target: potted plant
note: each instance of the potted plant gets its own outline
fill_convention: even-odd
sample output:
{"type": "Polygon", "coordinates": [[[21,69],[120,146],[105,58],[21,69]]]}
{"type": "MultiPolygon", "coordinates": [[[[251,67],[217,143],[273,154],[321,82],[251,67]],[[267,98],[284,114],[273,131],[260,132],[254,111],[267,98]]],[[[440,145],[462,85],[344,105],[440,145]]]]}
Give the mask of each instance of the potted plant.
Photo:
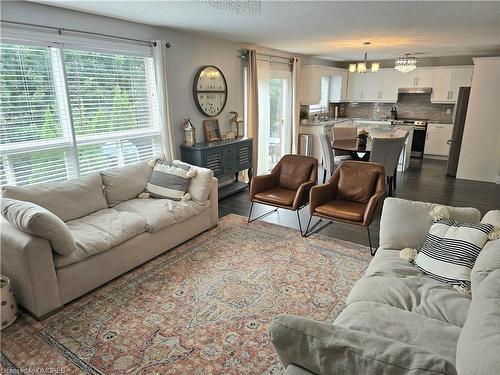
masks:
{"type": "Polygon", "coordinates": [[[300,112],[300,119],[301,123],[305,123],[307,120],[309,116],[308,110],[304,109],[301,109],[300,112]]]}
{"type": "Polygon", "coordinates": [[[363,129],[359,131],[357,136],[358,140],[358,145],[361,147],[365,147],[367,143],[368,135],[369,137],[369,132],[364,129],[363,129]]]}

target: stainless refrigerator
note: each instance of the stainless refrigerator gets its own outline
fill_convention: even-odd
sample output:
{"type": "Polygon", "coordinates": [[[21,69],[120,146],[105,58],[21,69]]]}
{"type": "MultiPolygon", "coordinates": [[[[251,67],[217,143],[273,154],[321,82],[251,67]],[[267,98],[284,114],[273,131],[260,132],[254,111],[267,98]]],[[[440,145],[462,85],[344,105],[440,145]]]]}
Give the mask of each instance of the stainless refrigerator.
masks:
{"type": "Polygon", "coordinates": [[[455,177],[457,172],[458,164],[464,129],[471,87],[460,87],[456,104],[454,110],[452,135],[450,140],[448,140],[450,147],[446,171],[446,175],[449,176],[455,177]]]}

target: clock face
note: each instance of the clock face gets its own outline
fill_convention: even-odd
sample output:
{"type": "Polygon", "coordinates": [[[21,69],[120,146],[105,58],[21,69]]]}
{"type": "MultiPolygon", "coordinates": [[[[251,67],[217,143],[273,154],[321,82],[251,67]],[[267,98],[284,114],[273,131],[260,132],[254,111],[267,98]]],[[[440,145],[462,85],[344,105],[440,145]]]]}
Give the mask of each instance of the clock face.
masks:
{"type": "Polygon", "coordinates": [[[214,66],[206,66],[199,69],[193,82],[193,91],[195,103],[200,111],[206,116],[213,117],[221,113],[225,106],[227,99],[227,86],[225,78],[221,71],[214,66]]]}

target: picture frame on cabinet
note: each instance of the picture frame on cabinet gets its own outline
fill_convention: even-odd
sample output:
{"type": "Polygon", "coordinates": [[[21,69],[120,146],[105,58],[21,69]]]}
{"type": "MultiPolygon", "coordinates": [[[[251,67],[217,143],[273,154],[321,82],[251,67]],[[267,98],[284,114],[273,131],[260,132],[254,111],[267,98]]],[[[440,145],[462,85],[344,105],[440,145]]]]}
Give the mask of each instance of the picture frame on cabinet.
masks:
{"type": "Polygon", "coordinates": [[[210,119],[208,120],[203,120],[203,127],[204,131],[205,139],[208,142],[217,141],[222,139],[222,135],[220,129],[218,119],[210,119]]]}

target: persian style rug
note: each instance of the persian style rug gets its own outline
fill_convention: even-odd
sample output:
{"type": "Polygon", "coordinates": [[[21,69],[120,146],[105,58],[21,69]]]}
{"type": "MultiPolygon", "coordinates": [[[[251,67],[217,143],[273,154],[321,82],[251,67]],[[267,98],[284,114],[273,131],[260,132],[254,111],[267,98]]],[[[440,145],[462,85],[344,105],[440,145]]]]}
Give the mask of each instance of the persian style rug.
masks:
{"type": "Polygon", "coordinates": [[[37,322],[23,313],[16,323],[1,333],[1,371],[17,374],[16,370],[35,373],[100,374],[281,374],[283,370],[274,351],[268,335],[268,327],[273,317],[283,313],[294,314],[322,321],[332,322],[343,308],[347,295],[354,283],[364,272],[371,258],[366,247],[320,235],[302,238],[297,230],[259,221],[249,224],[240,216],[230,215],[221,219],[219,226],[181,245],[67,305],[64,310],[42,322],[37,322]]]}

